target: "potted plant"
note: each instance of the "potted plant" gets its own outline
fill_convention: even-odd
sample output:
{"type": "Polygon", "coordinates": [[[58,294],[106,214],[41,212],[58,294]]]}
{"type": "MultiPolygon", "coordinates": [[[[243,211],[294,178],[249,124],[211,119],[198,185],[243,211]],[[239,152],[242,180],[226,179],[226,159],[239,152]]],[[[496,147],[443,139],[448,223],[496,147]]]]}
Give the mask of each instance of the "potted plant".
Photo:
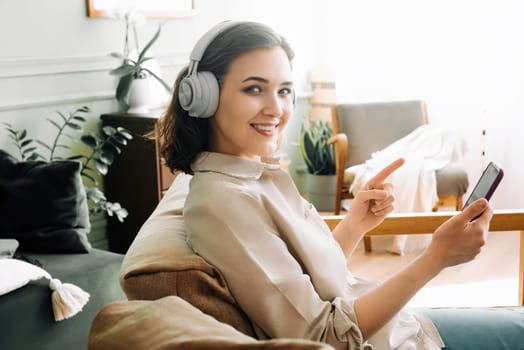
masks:
{"type": "Polygon", "coordinates": [[[334,145],[327,142],[333,135],[332,127],[329,121],[318,119],[312,121],[304,116],[299,131],[299,142],[300,152],[305,162],[307,169],[306,187],[309,199],[319,211],[332,211],[334,206],[336,183],[336,166],[335,162],[334,145]]]}
{"type": "Polygon", "coordinates": [[[115,215],[121,223],[128,215],[127,210],[115,202],[109,202],[102,191],[98,187],[97,177],[107,174],[109,167],[112,163],[115,155],[121,153],[123,148],[132,137],[128,130],[120,127],[114,128],[110,126],[103,127],[100,131],[82,135],[79,140],[91,150],[86,154],[73,155],[66,158],[61,156],[59,150],[71,149],[69,142],[64,142],[65,138],[70,140],[77,139],[70,132],[81,132],[86,121],[85,114],[89,112],[89,108],[85,106],[68,113],[57,112],[60,118],[52,119],[46,119],[58,130],[51,143],[30,138],[26,129],[16,130],[8,123],[4,123],[9,136],[18,150],[20,160],[25,161],[41,160],[47,162],[51,162],[65,159],[76,160],[81,163],[81,173],[89,206],[89,213],[91,217],[100,212],[105,212],[110,216],[115,215]]]}
{"type": "Polygon", "coordinates": [[[119,103],[129,108],[128,112],[133,113],[143,113],[148,111],[147,100],[147,95],[150,89],[148,77],[152,77],[158,81],[166,90],[169,94],[171,90],[170,86],[159,76],[150,69],[146,67],[145,63],[153,58],[146,56],[147,52],[160,36],[162,25],[159,25],[155,34],[139,53],[137,58],[132,60],[127,54],[111,53],[111,56],[122,60],[122,64],[118,67],[110,71],[110,75],[115,75],[120,77],[116,90],[115,96],[119,103]],[[125,101],[129,94],[129,103],[125,101]]]}

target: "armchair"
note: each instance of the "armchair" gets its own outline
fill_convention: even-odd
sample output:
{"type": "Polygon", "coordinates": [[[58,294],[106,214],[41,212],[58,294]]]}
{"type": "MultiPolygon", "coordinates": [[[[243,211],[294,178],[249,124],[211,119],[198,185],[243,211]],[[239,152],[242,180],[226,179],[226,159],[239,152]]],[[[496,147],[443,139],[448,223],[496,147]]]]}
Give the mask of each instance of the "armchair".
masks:
{"type": "MultiPolygon", "coordinates": [[[[334,210],[335,216],[341,212],[341,200],[353,198],[350,187],[355,178],[357,166],[370,158],[373,153],[382,149],[412,132],[420,126],[428,123],[428,116],[425,102],[417,99],[412,101],[403,101],[351,104],[338,104],[332,107],[332,120],[334,135],[331,141],[335,144],[336,169],[337,177],[334,210]]],[[[438,202],[433,206],[433,211],[437,211],[441,207],[450,206],[460,211],[462,207],[462,197],[467,190],[469,184],[466,171],[459,164],[450,163],[443,168],[436,170],[436,175],[438,202]]],[[[365,237],[365,251],[371,251],[371,243],[369,237],[365,237]]]]}

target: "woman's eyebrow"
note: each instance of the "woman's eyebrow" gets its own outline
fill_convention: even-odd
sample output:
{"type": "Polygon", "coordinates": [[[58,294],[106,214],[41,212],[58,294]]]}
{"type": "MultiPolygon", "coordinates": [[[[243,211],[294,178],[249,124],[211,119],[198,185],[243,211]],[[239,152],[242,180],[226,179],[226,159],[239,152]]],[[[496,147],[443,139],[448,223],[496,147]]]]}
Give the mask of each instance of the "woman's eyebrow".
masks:
{"type": "Polygon", "coordinates": [[[246,82],[252,80],[263,83],[268,83],[270,82],[266,79],[261,77],[255,76],[250,76],[242,81],[242,82],[246,82]]]}
{"type": "MultiPolygon", "coordinates": [[[[241,81],[243,82],[252,81],[250,80],[256,81],[262,83],[269,84],[269,80],[261,77],[255,76],[251,76],[241,81]]],[[[281,85],[292,86],[294,82],[290,81],[285,81],[281,83],[281,85]]]]}

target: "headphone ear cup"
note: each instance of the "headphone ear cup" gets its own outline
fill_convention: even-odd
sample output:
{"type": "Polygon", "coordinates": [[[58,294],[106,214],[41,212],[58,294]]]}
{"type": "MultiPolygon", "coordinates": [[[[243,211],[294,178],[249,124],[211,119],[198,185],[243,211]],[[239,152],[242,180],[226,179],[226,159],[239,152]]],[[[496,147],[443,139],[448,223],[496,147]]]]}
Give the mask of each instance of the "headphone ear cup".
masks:
{"type": "Polygon", "coordinates": [[[211,72],[207,72],[197,72],[192,75],[185,78],[181,81],[179,88],[179,102],[183,109],[187,111],[191,117],[205,118],[211,117],[215,113],[218,106],[219,98],[219,85],[215,76],[211,72]]]}
{"type": "Polygon", "coordinates": [[[197,112],[199,117],[206,118],[213,116],[217,109],[219,102],[220,89],[218,81],[213,73],[206,71],[202,72],[198,72],[197,77],[200,84],[201,92],[201,98],[199,102],[197,107],[194,108],[197,112]]]}
{"type": "Polygon", "coordinates": [[[194,80],[192,76],[188,76],[183,78],[179,84],[178,97],[179,102],[182,108],[187,111],[191,110],[191,108],[196,91],[194,80]]]}

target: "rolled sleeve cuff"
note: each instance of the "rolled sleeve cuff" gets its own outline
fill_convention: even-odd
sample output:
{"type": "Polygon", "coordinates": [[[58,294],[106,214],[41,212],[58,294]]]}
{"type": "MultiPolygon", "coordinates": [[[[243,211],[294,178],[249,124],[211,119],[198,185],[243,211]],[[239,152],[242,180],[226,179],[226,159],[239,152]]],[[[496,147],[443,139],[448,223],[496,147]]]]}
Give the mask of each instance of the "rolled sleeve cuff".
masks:
{"type": "Polygon", "coordinates": [[[333,326],[334,334],[329,334],[326,340],[327,343],[333,346],[337,349],[372,349],[372,347],[365,341],[359,328],[355,312],[354,311],[354,300],[349,300],[341,298],[336,298],[332,303],[334,308],[333,317],[333,326]]]}

